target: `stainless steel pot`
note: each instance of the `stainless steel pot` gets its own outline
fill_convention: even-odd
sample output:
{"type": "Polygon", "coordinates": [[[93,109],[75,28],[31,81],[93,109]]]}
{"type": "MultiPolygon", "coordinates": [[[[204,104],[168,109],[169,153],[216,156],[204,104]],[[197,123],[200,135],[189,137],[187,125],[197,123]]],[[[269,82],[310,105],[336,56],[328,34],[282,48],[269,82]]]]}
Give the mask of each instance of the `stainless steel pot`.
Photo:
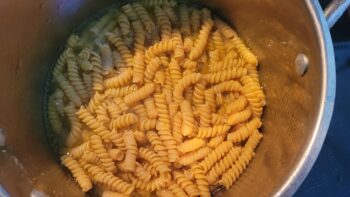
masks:
{"type": "MultiPolygon", "coordinates": [[[[258,148],[255,159],[233,187],[225,196],[291,196],[307,175],[320,150],[327,132],[333,110],[335,90],[335,67],[332,43],[327,23],[320,6],[316,0],[284,1],[264,0],[222,0],[212,1],[206,0],[205,4],[211,7],[232,23],[259,59],[262,84],[267,95],[268,104],[265,110],[263,131],[264,139],[258,148]],[[303,69],[308,66],[306,73],[302,76],[303,69]],[[294,64],[298,53],[301,58],[294,64]]],[[[74,182],[61,167],[56,157],[50,149],[49,143],[46,139],[43,117],[43,98],[45,81],[50,67],[55,60],[59,48],[73,29],[98,10],[113,3],[113,1],[79,0],[69,1],[63,0],[37,1],[17,0],[1,0],[0,5],[0,41],[1,45],[0,56],[1,63],[0,82],[0,90],[3,94],[0,98],[0,149],[0,195],[22,196],[46,194],[52,196],[78,196],[83,194],[74,182]]],[[[331,6],[328,12],[329,18],[329,26],[333,24],[334,13],[338,10],[331,6]]],[[[340,5],[343,9],[350,1],[338,0],[333,5],[340,5]]]]}

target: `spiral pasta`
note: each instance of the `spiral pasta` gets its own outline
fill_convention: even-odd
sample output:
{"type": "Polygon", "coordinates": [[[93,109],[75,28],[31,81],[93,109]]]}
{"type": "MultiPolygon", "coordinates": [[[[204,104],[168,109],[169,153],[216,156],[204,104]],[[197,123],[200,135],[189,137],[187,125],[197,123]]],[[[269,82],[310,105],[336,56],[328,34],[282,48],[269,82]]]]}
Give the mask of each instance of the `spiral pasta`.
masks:
{"type": "Polygon", "coordinates": [[[130,86],[125,86],[117,88],[111,88],[107,89],[104,93],[107,97],[112,97],[110,98],[117,97],[122,97],[133,92],[137,90],[137,86],[135,85],[128,85],[130,86]]]}
{"type": "Polygon", "coordinates": [[[202,26],[200,31],[198,37],[195,42],[194,45],[189,54],[189,58],[192,60],[197,59],[203,52],[207,43],[209,34],[213,26],[213,21],[210,19],[206,21],[205,22],[202,26]]]}
{"type": "Polygon", "coordinates": [[[56,107],[55,100],[54,96],[52,94],[49,98],[48,104],[48,108],[47,110],[48,114],[48,118],[52,129],[54,133],[58,134],[62,132],[63,124],[59,114],[56,107]]]}
{"type": "Polygon", "coordinates": [[[203,169],[200,165],[196,164],[191,167],[191,170],[195,178],[199,192],[200,196],[207,197],[211,197],[209,189],[209,184],[205,175],[203,169]]]}
{"type": "Polygon", "coordinates": [[[75,106],[80,106],[82,103],[81,99],[72,86],[63,74],[58,74],[56,77],[56,81],[57,81],[60,87],[64,91],[66,96],[73,102],[75,106]]]}
{"type": "Polygon", "coordinates": [[[178,82],[174,88],[174,93],[173,91],[174,97],[174,98],[177,102],[181,102],[184,98],[183,97],[183,93],[186,88],[192,84],[193,84],[197,83],[200,79],[201,78],[201,74],[199,73],[192,73],[194,74],[190,74],[186,76],[185,76],[180,80],[178,82]]]}
{"type": "Polygon", "coordinates": [[[138,102],[133,106],[131,107],[132,109],[138,117],[138,119],[143,120],[147,118],[147,114],[145,106],[140,102],[138,102]]]}
{"type": "Polygon", "coordinates": [[[141,148],[140,147],[139,152],[140,157],[150,162],[152,165],[160,174],[169,173],[170,171],[169,167],[166,165],[154,151],[145,148],[141,148]]]}
{"type": "Polygon", "coordinates": [[[206,8],[193,6],[188,3],[179,3],[178,8],[176,0],[145,0],[115,6],[86,26],[82,31],[71,35],[52,72],[53,77],[52,92],[48,97],[47,110],[48,118],[51,128],[64,144],[61,148],[62,162],[71,172],[84,192],[93,188],[103,196],[206,196],[215,195],[217,188],[230,187],[251,161],[262,135],[258,130],[261,126],[261,118],[266,101],[262,86],[260,83],[256,57],[232,28],[206,8]]]}
{"type": "Polygon", "coordinates": [[[185,5],[181,5],[179,8],[179,15],[181,28],[181,33],[185,36],[189,36],[191,34],[191,30],[190,19],[188,7],[185,5]]]}
{"type": "Polygon", "coordinates": [[[178,144],[178,148],[179,152],[183,153],[187,153],[188,152],[193,151],[204,146],[205,146],[206,143],[205,140],[198,138],[192,138],[192,139],[185,141],[179,145],[178,144]]]}
{"type": "Polygon", "coordinates": [[[189,178],[181,172],[180,171],[176,171],[172,173],[177,184],[183,188],[189,196],[198,196],[199,194],[199,192],[197,188],[190,178],[189,178]]]}
{"type": "Polygon", "coordinates": [[[91,164],[85,163],[82,164],[82,165],[85,170],[91,175],[96,182],[104,184],[112,189],[123,193],[127,195],[132,194],[130,193],[134,190],[134,186],[122,180],[110,172],[105,172],[99,167],[91,164]]]}
{"type": "Polygon", "coordinates": [[[102,196],[103,197],[126,197],[128,196],[122,193],[110,191],[106,190],[107,191],[103,191],[102,196]]]}
{"type": "Polygon", "coordinates": [[[112,78],[110,78],[104,81],[104,86],[107,88],[116,88],[121,87],[127,84],[128,84],[132,77],[132,71],[129,69],[112,78]]]}
{"type": "Polygon", "coordinates": [[[250,118],[252,113],[250,108],[248,108],[240,112],[235,113],[231,115],[227,118],[227,123],[230,125],[235,125],[246,121],[250,118]]]}
{"type": "Polygon", "coordinates": [[[92,184],[90,179],[84,171],[80,164],[76,160],[69,156],[65,156],[67,155],[61,157],[62,164],[68,168],[72,173],[74,177],[77,181],[78,183],[85,192],[90,190],[92,188],[92,184]]]}
{"type": "Polygon", "coordinates": [[[139,17],[140,21],[141,19],[142,24],[144,27],[147,33],[152,34],[156,29],[155,25],[152,19],[146,9],[139,3],[135,2],[136,3],[132,3],[132,6],[134,10],[139,17]]]}
{"type": "Polygon", "coordinates": [[[154,98],[150,97],[144,100],[144,104],[146,108],[148,118],[153,119],[158,117],[158,111],[157,111],[155,103],[154,98]]]}
{"type": "Polygon", "coordinates": [[[228,134],[227,139],[233,142],[239,142],[246,139],[254,130],[259,128],[261,125],[262,124],[260,119],[258,118],[254,118],[245,125],[237,130],[233,132],[228,134]]]}
{"type": "Polygon", "coordinates": [[[141,164],[137,163],[136,162],[135,175],[136,177],[145,182],[150,181],[152,177],[152,176],[141,164]]]}
{"type": "Polygon", "coordinates": [[[182,165],[189,165],[197,161],[202,159],[210,152],[211,148],[207,147],[203,147],[201,148],[196,150],[192,152],[190,152],[180,157],[179,162],[182,165]]]}
{"type": "Polygon", "coordinates": [[[182,135],[187,136],[193,133],[195,129],[194,127],[195,122],[192,110],[190,103],[186,100],[183,100],[180,105],[181,113],[183,118],[182,122],[181,131],[182,135]]]}
{"type": "Polygon", "coordinates": [[[92,79],[93,85],[92,89],[95,91],[100,91],[104,89],[103,82],[103,72],[101,59],[100,55],[96,53],[92,53],[91,61],[92,69],[92,79]]]}
{"type": "Polygon", "coordinates": [[[132,132],[130,131],[126,131],[128,132],[124,132],[124,137],[123,135],[125,145],[126,147],[126,151],[124,161],[119,165],[122,165],[125,170],[129,171],[134,172],[136,167],[136,160],[137,152],[138,150],[136,141],[132,132]]]}
{"type": "Polygon", "coordinates": [[[207,174],[209,184],[215,183],[220,175],[222,175],[226,170],[232,166],[239,155],[241,151],[241,148],[239,147],[237,148],[233,148],[228,152],[226,156],[221,159],[218,163],[216,163],[208,173],[208,176],[207,174]]]}
{"type": "Polygon", "coordinates": [[[152,82],[153,79],[156,72],[160,66],[161,64],[161,60],[157,57],[156,57],[152,59],[147,66],[145,72],[145,82],[148,83],[152,82]]]}
{"type": "Polygon", "coordinates": [[[158,134],[153,131],[150,131],[146,133],[148,140],[152,146],[155,152],[160,156],[163,161],[168,161],[168,155],[167,150],[162,141],[158,135],[158,134]]]}
{"type": "Polygon", "coordinates": [[[132,67],[133,63],[133,59],[131,51],[129,50],[127,46],[119,36],[113,33],[106,33],[107,39],[116,47],[118,51],[121,55],[124,61],[129,66],[127,67],[132,67]]]}
{"type": "Polygon", "coordinates": [[[139,129],[142,131],[147,131],[152,130],[156,128],[157,120],[155,119],[143,119],[145,120],[140,120],[139,129]]]}
{"type": "Polygon", "coordinates": [[[150,84],[147,84],[141,88],[137,90],[136,91],[129,94],[124,97],[124,102],[129,106],[135,103],[144,99],[153,93],[155,89],[155,87],[153,83],[148,83],[150,84]]]}
{"type": "Polygon", "coordinates": [[[157,6],[155,6],[154,9],[154,14],[156,18],[159,27],[161,38],[162,40],[166,40],[171,38],[171,23],[169,19],[166,14],[161,7],[157,6]]]}
{"type": "Polygon", "coordinates": [[[76,91],[80,97],[84,101],[86,101],[88,97],[88,94],[81,78],[79,75],[78,65],[74,59],[68,59],[67,62],[68,76],[69,80],[76,91]]]}
{"type": "Polygon", "coordinates": [[[117,170],[115,165],[114,164],[112,159],[103,145],[102,138],[97,135],[92,135],[90,138],[90,145],[92,149],[97,155],[101,161],[102,165],[106,171],[110,172],[114,172],[117,170]]]}
{"type": "Polygon", "coordinates": [[[169,187],[167,188],[173,193],[175,197],[181,197],[186,196],[186,194],[183,188],[181,188],[178,184],[174,183],[170,183],[169,187]]]}
{"type": "Polygon", "coordinates": [[[110,123],[110,128],[118,129],[127,127],[137,122],[138,120],[138,119],[136,115],[132,113],[127,113],[129,114],[122,115],[118,117],[112,121],[110,123]]]}

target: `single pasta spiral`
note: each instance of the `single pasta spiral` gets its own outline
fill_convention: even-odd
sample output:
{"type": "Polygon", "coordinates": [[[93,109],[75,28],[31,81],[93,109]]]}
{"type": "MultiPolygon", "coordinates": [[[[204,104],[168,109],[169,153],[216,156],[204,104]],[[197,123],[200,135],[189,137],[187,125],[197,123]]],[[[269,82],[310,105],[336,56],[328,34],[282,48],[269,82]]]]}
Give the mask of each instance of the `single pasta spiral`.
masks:
{"type": "Polygon", "coordinates": [[[76,160],[69,156],[66,155],[61,157],[62,164],[69,169],[72,173],[74,177],[77,181],[78,183],[85,192],[90,190],[92,188],[92,184],[90,179],[81,166],[76,160]]]}

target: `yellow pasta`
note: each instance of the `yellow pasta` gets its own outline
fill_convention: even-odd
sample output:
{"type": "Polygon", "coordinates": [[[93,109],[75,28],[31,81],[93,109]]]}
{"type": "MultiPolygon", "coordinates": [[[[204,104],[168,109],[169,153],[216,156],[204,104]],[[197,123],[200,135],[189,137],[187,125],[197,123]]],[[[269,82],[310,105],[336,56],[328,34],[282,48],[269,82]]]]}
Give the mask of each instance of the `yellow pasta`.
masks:
{"type": "Polygon", "coordinates": [[[126,197],[128,196],[122,193],[110,191],[107,190],[102,193],[102,197],[126,197]]]}
{"type": "Polygon", "coordinates": [[[103,167],[106,171],[113,172],[117,171],[116,170],[116,167],[113,162],[112,159],[103,145],[102,139],[97,135],[92,135],[90,138],[90,145],[92,149],[100,159],[103,167]]]}
{"type": "Polygon", "coordinates": [[[133,92],[137,90],[137,86],[135,85],[128,85],[130,86],[125,86],[117,88],[111,88],[107,89],[104,93],[107,97],[112,97],[110,98],[117,97],[122,97],[133,92]]]}
{"type": "Polygon", "coordinates": [[[152,130],[156,128],[157,120],[155,119],[142,119],[144,120],[140,120],[139,127],[140,130],[143,131],[147,131],[152,130]]]}
{"type": "Polygon", "coordinates": [[[184,98],[183,97],[183,93],[186,88],[191,85],[196,83],[200,80],[201,76],[201,74],[199,73],[192,73],[194,74],[190,74],[186,76],[185,76],[180,80],[178,82],[174,88],[174,93],[173,91],[174,97],[174,98],[177,102],[181,102],[184,98]]]}
{"type": "Polygon", "coordinates": [[[208,154],[206,156],[199,164],[201,166],[202,166],[204,173],[205,173],[219,160],[233,147],[232,143],[229,141],[225,141],[221,143],[217,145],[217,147],[208,154]]]}
{"type": "Polygon", "coordinates": [[[246,98],[244,96],[240,96],[238,99],[231,103],[227,105],[224,109],[226,114],[230,114],[241,111],[242,110],[246,107],[248,103],[246,98]]]}
{"type": "Polygon", "coordinates": [[[192,139],[185,141],[178,146],[178,148],[179,152],[183,153],[187,153],[188,152],[193,151],[204,146],[205,146],[206,143],[205,140],[198,138],[192,138],[192,139]]]}
{"type": "Polygon", "coordinates": [[[87,140],[87,142],[84,142],[84,143],[72,148],[68,151],[68,154],[72,156],[73,158],[77,159],[81,157],[82,157],[85,152],[90,151],[90,144],[87,140]]]}
{"type": "Polygon", "coordinates": [[[158,134],[153,131],[150,131],[146,133],[148,140],[152,146],[155,152],[160,156],[163,161],[168,161],[168,155],[167,150],[158,134]]]}
{"type": "Polygon", "coordinates": [[[216,147],[224,141],[226,137],[226,133],[219,135],[211,138],[208,143],[208,146],[212,148],[215,148],[216,147]]]}
{"type": "Polygon", "coordinates": [[[214,73],[210,73],[203,76],[209,84],[214,84],[230,80],[239,78],[247,74],[247,69],[242,67],[235,67],[233,68],[221,71],[214,73]]]}
{"type": "Polygon", "coordinates": [[[77,181],[78,183],[85,192],[90,190],[92,188],[92,184],[90,179],[81,166],[76,160],[69,156],[65,156],[67,155],[61,157],[62,164],[68,168],[72,173],[74,177],[77,181]]]}
{"type": "Polygon", "coordinates": [[[50,127],[57,137],[66,141],[60,149],[62,164],[69,169],[83,191],[94,189],[102,196],[210,196],[215,188],[229,188],[237,179],[252,159],[262,136],[258,129],[262,126],[261,118],[266,101],[262,86],[259,80],[258,59],[231,27],[205,7],[200,8],[186,3],[179,3],[174,0],[145,0],[115,6],[83,28],[82,32],[72,34],[58,59],[52,72],[53,79],[52,92],[47,101],[47,111],[50,127]]]}
{"type": "Polygon", "coordinates": [[[173,132],[172,134],[174,138],[174,139],[177,143],[178,144],[182,143],[183,139],[183,136],[181,132],[182,120],[182,116],[180,112],[179,112],[175,114],[173,119],[172,128],[172,132],[173,132]]]}
{"type": "Polygon", "coordinates": [[[122,161],[124,158],[124,154],[122,150],[115,148],[114,149],[110,149],[108,152],[111,158],[116,161],[122,161]]]}
{"type": "Polygon", "coordinates": [[[229,151],[225,157],[224,157],[212,167],[213,168],[209,171],[207,176],[209,184],[211,184],[215,183],[218,179],[219,176],[223,174],[226,170],[232,166],[239,155],[240,151],[241,153],[241,149],[239,146],[238,148],[234,147],[229,151]]]}
{"type": "Polygon", "coordinates": [[[143,120],[147,118],[147,114],[145,106],[142,103],[138,102],[133,106],[131,107],[132,109],[138,117],[138,119],[143,120]]]}
{"type": "Polygon", "coordinates": [[[107,88],[116,88],[121,87],[128,84],[129,83],[131,79],[133,74],[131,70],[129,69],[112,78],[110,78],[104,81],[104,86],[107,88]]]}
{"type": "Polygon", "coordinates": [[[132,132],[130,131],[126,131],[128,132],[124,132],[124,142],[126,147],[126,151],[124,161],[119,165],[122,165],[125,170],[129,171],[134,172],[136,167],[136,160],[137,152],[138,150],[136,141],[134,136],[132,132]]]}
{"type": "Polygon", "coordinates": [[[206,21],[205,22],[202,26],[200,31],[198,37],[195,42],[194,45],[189,54],[189,58],[192,60],[197,59],[203,52],[207,43],[209,34],[213,26],[213,21],[210,19],[206,21]]]}
{"type": "Polygon", "coordinates": [[[136,91],[129,94],[124,97],[124,102],[129,106],[148,97],[149,96],[154,92],[155,88],[154,84],[152,83],[148,83],[150,84],[147,84],[141,88],[137,90],[136,91]]]}
{"type": "Polygon", "coordinates": [[[209,189],[209,184],[205,175],[204,172],[203,168],[199,165],[198,164],[194,164],[191,168],[191,170],[195,178],[199,192],[200,195],[198,196],[209,197],[211,196],[209,189]]]}
{"type": "Polygon", "coordinates": [[[112,121],[110,123],[110,128],[118,129],[122,128],[127,127],[137,122],[138,120],[137,116],[136,115],[132,113],[129,113],[118,117],[112,121]]]}
{"type": "Polygon", "coordinates": [[[228,116],[227,121],[228,124],[231,125],[235,125],[246,121],[250,118],[252,113],[251,114],[251,110],[252,109],[248,108],[244,110],[243,111],[232,114],[233,115],[228,116]]]}
{"type": "Polygon", "coordinates": [[[210,152],[211,148],[207,147],[203,147],[201,148],[196,150],[192,152],[190,152],[186,154],[181,156],[179,160],[179,163],[182,165],[189,165],[195,163],[197,161],[202,159],[210,152]]]}
{"type": "Polygon", "coordinates": [[[252,159],[254,155],[254,150],[260,141],[263,135],[256,130],[255,130],[251,136],[249,138],[240,155],[234,165],[223,174],[221,178],[220,183],[228,189],[236,180],[238,177],[243,171],[245,169],[252,159]]]}
{"type": "Polygon", "coordinates": [[[133,130],[134,137],[138,145],[143,146],[147,145],[148,144],[148,140],[145,133],[143,131],[135,130],[134,132],[133,130]]]}
{"type": "Polygon", "coordinates": [[[181,172],[179,171],[175,171],[174,173],[173,171],[173,176],[177,184],[181,186],[186,192],[189,196],[197,196],[199,195],[199,191],[195,184],[192,181],[192,180],[181,172]]]}
{"type": "Polygon", "coordinates": [[[141,164],[137,163],[136,162],[135,176],[141,180],[145,182],[150,181],[150,180],[152,177],[152,176],[141,164]]]}
{"type": "Polygon", "coordinates": [[[105,172],[99,167],[91,164],[85,163],[82,164],[82,165],[85,170],[93,177],[93,180],[99,183],[105,184],[107,186],[115,190],[123,193],[127,195],[131,194],[134,189],[134,186],[122,180],[116,176],[109,172],[105,172]]]}
{"type": "Polygon", "coordinates": [[[157,118],[158,114],[155,104],[155,102],[153,98],[151,97],[144,99],[144,104],[146,108],[148,118],[152,119],[157,118]]]}
{"type": "Polygon", "coordinates": [[[154,151],[145,148],[141,148],[140,147],[139,152],[140,157],[150,162],[155,169],[161,174],[168,173],[170,172],[170,168],[166,165],[154,151]]]}
{"type": "Polygon", "coordinates": [[[239,142],[246,139],[254,130],[259,128],[261,125],[262,124],[260,119],[258,118],[254,118],[245,125],[237,130],[233,132],[228,134],[227,139],[233,142],[239,142]]]}
{"type": "Polygon", "coordinates": [[[191,106],[190,102],[186,100],[183,100],[180,105],[181,113],[183,118],[182,122],[181,131],[182,135],[187,136],[193,133],[195,129],[195,122],[191,106]]]}
{"type": "Polygon", "coordinates": [[[98,156],[93,152],[86,151],[81,158],[86,161],[90,163],[96,164],[100,164],[101,162],[98,156]]]}
{"type": "Polygon", "coordinates": [[[145,82],[148,83],[152,82],[153,79],[156,72],[157,71],[161,64],[161,60],[157,57],[156,57],[152,59],[149,63],[146,68],[145,75],[145,82]]]}
{"type": "Polygon", "coordinates": [[[169,187],[167,188],[173,193],[175,197],[180,197],[187,196],[183,188],[178,185],[179,184],[174,183],[170,183],[169,187]]]}

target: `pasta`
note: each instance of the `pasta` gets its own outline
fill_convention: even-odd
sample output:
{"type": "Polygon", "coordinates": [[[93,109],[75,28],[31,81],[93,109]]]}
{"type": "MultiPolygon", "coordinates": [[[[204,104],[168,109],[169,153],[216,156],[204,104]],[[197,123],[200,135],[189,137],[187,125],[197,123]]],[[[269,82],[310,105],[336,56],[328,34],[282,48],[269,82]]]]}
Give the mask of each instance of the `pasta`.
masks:
{"type": "Polygon", "coordinates": [[[112,159],[103,145],[102,139],[97,135],[92,135],[90,138],[90,145],[93,151],[94,151],[101,161],[102,165],[106,171],[113,172],[117,171],[116,170],[116,167],[113,162],[112,159]]]}
{"type": "Polygon", "coordinates": [[[72,173],[74,177],[77,181],[81,187],[85,192],[90,190],[92,188],[92,184],[90,179],[78,162],[74,159],[72,157],[68,156],[64,155],[66,156],[62,156],[61,160],[63,165],[67,167],[72,173]]]}
{"type": "Polygon", "coordinates": [[[60,148],[61,162],[72,174],[83,191],[95,190],[98,196],[199,196],[215,195],[217,188],[230,188],[255,156],[255,150],[263,136],[259,130],[262,125],[261,117],[266,103],[266,98],[259,78],[258,59],[244,43],[235,30],[205,7],[192,6],[189,2],[180,3],[174,0],[144,0],[113,6],[103,15],[70,36],[52,71],[53,78],[46,106],[50,128],[62,144],[60,148]]]}
{"type": "Polygon", "coordinates": [[[100,55],[96,53],[92,53],[91,61],[92,69],[92,81],[93,85],[92,89],[95,91],[100,91],[104,89],[103,82],[103,76],[102,61],[100,55]]]}

